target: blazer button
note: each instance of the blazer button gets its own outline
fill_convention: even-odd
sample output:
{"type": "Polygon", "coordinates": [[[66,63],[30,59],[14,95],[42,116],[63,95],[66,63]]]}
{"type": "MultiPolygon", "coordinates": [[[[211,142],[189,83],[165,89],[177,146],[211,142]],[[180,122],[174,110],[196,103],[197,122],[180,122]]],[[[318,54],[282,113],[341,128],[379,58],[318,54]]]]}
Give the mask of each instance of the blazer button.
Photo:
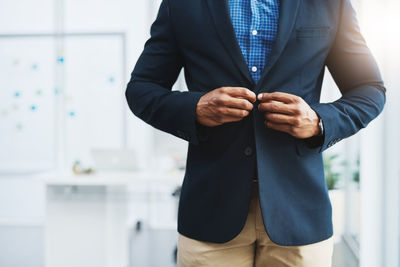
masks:
{"type": "Polygon", "coordinates": [[[253,149],[249,146],[247,146],[244,150],[244,154],[247,156],[251,156],[253,153],[253,149]]]}

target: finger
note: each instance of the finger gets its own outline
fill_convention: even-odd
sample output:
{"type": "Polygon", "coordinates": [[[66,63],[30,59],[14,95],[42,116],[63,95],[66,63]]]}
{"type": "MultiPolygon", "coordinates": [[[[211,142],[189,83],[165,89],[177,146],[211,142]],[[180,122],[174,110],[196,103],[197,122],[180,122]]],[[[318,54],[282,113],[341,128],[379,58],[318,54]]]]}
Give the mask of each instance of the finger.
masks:
{"type": "Polygon", "coordinates": [[[252,91],[246,88],[242,87],[227,87],[226,89],[226,93],[233,97],[246,99],[252,103],[256,101],[256,94],[252,91]]]}
{"type": "Polygon", "coordinates": [[[292,130],[292,126],[288,124],[283,124],[277,123],[266,121],[265,124],[267,127],[278,131],[285,132],[289,134],[291,134],[292,130]]]}
{"type": "Polygon", "coordinates": [[[252,103],[249,101],[245,99],[236,98],[228,96],[226,100],[224,102],[225,106],[228,107],[245,110],[251,111],[253,108],[254,107],[252,103]]]}
{"type": "Polygon", "coordinates": [[[280,102],[289,103],[296,103],[299,101],[299,97],[295,95],[287,93],[281,92],[274,92],[270,93],[260,93],[258,96],[258,100],[260,100],[262,102],[273,100],[282,101],[280,102]]]}
{"type": "Polygon", "coordinates": [[[271,100],[273,101],[263,102],[258,105],[258,110],[262,112],[280,113],[285,114],[291,115],[296,114],[296,112],[295,107],[292,106],[288,104],[281,102],[271,100]]]}
{"type": "Polygon", "coordinates": [[[235,122],[243,120],[243,117],[237,117],[226,116],[222,119],[221,123],[222,121],[222,123],[235,122]]]}
{"type": "Polygon", "coordinates": [[[299,121],[296,118],[296,117],[283,114],[275,113],[267,113],[269,112],[265,113],[265,119],[270,122],[275,123],[284,124],[288,124],[293,126],[297,126],[299,125],[299,121]]]}
{"type": "Polygon", "coordinates": [[[247,117],[245,116],[249,115],[249,111],[241,109],[232,108],[226,107],[225,107],[220,110],[220,115],[222,115],[224,117],[242,118],[247,117]]]}

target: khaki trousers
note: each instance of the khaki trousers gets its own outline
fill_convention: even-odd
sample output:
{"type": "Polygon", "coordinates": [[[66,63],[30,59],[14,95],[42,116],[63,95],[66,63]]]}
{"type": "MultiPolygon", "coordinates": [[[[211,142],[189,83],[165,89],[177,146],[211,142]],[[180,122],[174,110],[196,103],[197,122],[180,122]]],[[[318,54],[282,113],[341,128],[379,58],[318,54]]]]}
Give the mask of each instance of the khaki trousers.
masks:
{"type": "Polygon", "coordinates": [[[233,239],[223,244],[198,241],[179,234],[178,239],[178,267],[197,267],[201,266],[224,267],[308,267],[331,267],[331,263],[333,250],[333,237],[317,243],[301,246],[281,246],[276,244],[271,241],[264,228],[259,201],[258,190],[258,185],[254,181],[251,203],[249,213],[244,227],[240,233],[233,239]]]}

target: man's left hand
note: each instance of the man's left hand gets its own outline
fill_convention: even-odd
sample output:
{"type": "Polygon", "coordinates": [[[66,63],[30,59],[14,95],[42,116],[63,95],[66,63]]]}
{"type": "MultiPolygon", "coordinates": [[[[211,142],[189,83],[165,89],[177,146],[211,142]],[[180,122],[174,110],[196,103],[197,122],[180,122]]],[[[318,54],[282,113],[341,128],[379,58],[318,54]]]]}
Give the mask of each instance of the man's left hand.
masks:
{"type": "Polygon", "coordinates": [[[259,111],[265,112],[264,117],[265,118],[264,122],[266,126],[272,129],[285,132],[297,138],[308,138],[319,134],[320,130],[318,125],[319,121],[319,118],[317,114],[301,97],[291,94],[280,92],[275,92],[271,93],[260,93],[256,98],[261,102],[258,106],[259,111]]]}

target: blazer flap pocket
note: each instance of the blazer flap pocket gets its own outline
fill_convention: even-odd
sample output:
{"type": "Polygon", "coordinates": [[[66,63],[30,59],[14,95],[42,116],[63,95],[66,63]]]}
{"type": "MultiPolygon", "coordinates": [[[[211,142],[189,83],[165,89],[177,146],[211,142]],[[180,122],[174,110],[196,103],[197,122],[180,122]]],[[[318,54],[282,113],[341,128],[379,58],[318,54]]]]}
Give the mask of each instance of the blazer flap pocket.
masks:
{"type": "Polygon", "coordinates": [[[330,27],[328,26],[310,26],[306,27],[301,27],[296,29],[296,37],[299,38],[318,38],[328,36],[330,29],[330,27]]]}

